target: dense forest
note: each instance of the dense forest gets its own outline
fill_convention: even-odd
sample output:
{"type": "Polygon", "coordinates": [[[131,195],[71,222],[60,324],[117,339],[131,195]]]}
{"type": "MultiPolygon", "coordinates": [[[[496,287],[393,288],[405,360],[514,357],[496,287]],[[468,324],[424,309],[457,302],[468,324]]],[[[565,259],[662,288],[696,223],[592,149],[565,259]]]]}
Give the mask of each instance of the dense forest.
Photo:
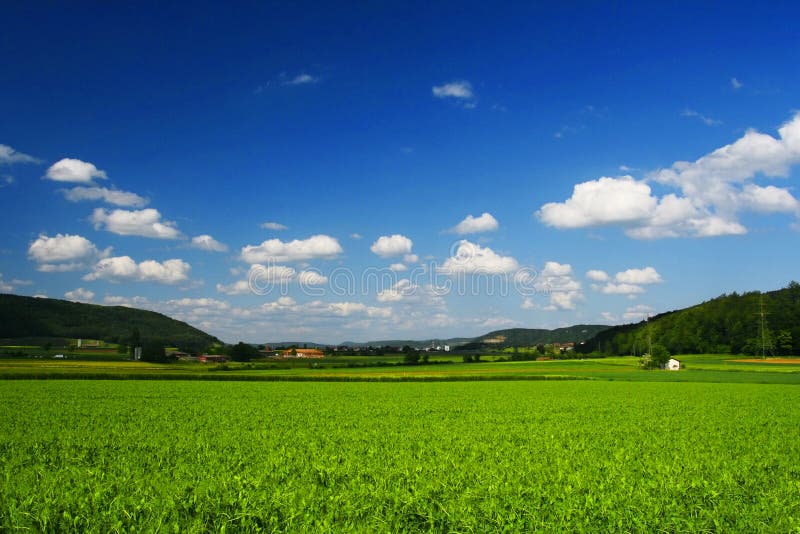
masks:
{"type": "Polygon", "coordinates": [[[105,306],[78,303],[60,300],[0,294],[0,338],[10,339],[29,338],[76,338],[97,339],[112,343],[129,344],[134,336],[142,343],[158,340],[169,346],[176,346],[189,351],[201,350],[210,344],[220,342],[216,338],[183,322],[172,319],[160,313],[119,306],[105,306]]]}
{"type": "Polygon", "coordinates": [[[725,295],[686,309],[664,313],[650,318],[649,323],[642,322],[614,327],[599,333],[581,347],[582,352],[599,351],[608,354],[639,355],[647,351],[648,339],[654,344],[664,345],[671,354],[700,354],[704,353],[761,354],[762,346],[766,344],[766,353],[774,355],[800,354],[800,284],[792,281],[785,289],[765,293],[755,292],[725,295]]]}

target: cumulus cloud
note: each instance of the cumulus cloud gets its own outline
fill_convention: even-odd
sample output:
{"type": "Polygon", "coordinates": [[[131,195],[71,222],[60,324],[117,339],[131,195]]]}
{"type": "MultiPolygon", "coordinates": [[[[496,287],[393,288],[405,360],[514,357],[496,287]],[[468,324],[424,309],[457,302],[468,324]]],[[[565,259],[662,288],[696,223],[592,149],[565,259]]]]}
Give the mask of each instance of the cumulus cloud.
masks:
{"type": "Polygon", "coordinates": [[[402,263],[394,263],[389,266],[389,269],[393,271],[398,272],[407,271],[408,267],[402,263]]]}
{"type": "Polygon", "coordinates": [[[591,279],[600,282],[607,282],[603,285],[593,284],[591,288],[604,294],[615,294],[632,296],[646,292],[644,286],[663,282],[661,275],[652,267],[648,266],[640,269],[636,268],[629,269],[616,273],[612,281],[608,275],[602,271],[588,271],[591,273],[602,273],[606,277],[597,276],[591,279]]]}
{"type": "Polygon", "coordinates": [[[634,284],[610,282],[602,286],[596,286],[596,289],[605,294],[614,294],[631,295],[643,293],[645,291],[643,287],[634,284]]]}
{"type": "Polygon", "coordinates": [[[261,312],[269,314],[276,313],[290,314],[300,316],[332,316],[339,317],[362,316],[380,318],[389,318],[393,315],[391,308],[369,306],[363,303],[346,301],[340,302],[327,302],[316,300],[305,303],[297,303],[292,297],[284,296],[272,302],[262,304],[259,309],[261,312]]]}
{"type": "Polygon", "coordinates": [[[191,239],[191,246],[203,250],[215,252],[225,252],[229,249],[226,245],[218,241],[211,236],[206,234],[202,235],[196,236],[191,239]]]}
{"type": "Polygon", "coordinates": [[[575,279],[571,264],[563,264],[553,261],[547,261],[538,276],[534,286],[536,290],[549,296],[549,305],[543,308],[545,311],[572,310],[576,308],[578,302],[584,300],[581,284],[575,279]]]}
{"type": "Polygon", "coordinates": [[[95,293],[89,290],[79,287],[71,291],[67,291],[64,295],[68,300],[75,302],[89,303],[94,299],[95,293]]]}
{"type": "Polygon", "coordinates": [[[39,159],[34,157],[17,151],[8,145],[0,144],[0,165],[4,164],[8,165],[20,163],[42,163],[39,159]]]}
{"type": "Polygon", "coordinates": [[[563,203],[546,203],[536,214],[546,225],[561,229],[618,224],[640,223],[646,221],[655,209],[658,202],[656,198],[652,196],[650,187],[645,183],[636,180],[629,175],[618,178],[605,177],[575,185],[572,196],[563,203]]]}
{"type": "Polygon", "coordinates": [[[407,254],[411,254],[413,243],[411,239],[399,234],[395,234],[390,236],[381,236],[373,243],[370,249],[372,252],[380,257],[385,258],[407,254]]]}
{"type": "Polygon", "coordinates": [[[405,254],[403,257],[403,261],[406,263],[415,263],[419,261],[419,256],[416,254],[405,254]]]}
{"type": "Polygon", "coordinates": [[[320,273],[316,271],[308,270],[304,270],[299,273],[297,277],[299,284],[304,287],[313,286],[320,286],[324,285],[328,282],[328,278],[320,273]]]}
{"type": "Polygon", "coordinates": [[[465,80],[457,80],[432,87],[432,94],[438,98],[452,98],[462,100],[470,100],[474,99],[474,95],[471,83],[465,80]]]}
{"type": "Polygon", "coordinates": [[[434,287],[430,285],[420,285],[415,283],[408,279],[400,279],[388,288],[378,291],[376,297],[379,302],[392,302],[396,303],[401,302],[427,306],[444,307],[444,302],[441,296],[436,292],[434,287]]]}
{"type": "Polygon", "coordinates": [[[634,268],[619,272],[615,276],[615,280],[622,283],[627,283],[641,285],[655,284],[663,282],[661,275],[652,267],[649,266],[641,269],[636,269],[634,268]]]}
{"type": "Polygon", "coordinates": [[[84,183],[92,183],[95,178],[102,179],[107,179],[106,171],[98,170],[94,164],[77,159],[69,158],[64,158],[53,164],[47,171],[45,177],[50,180],[61,182],[84,183]]]}
{"type": "Polygon", "coordinates": [[[586,277],[593,281],[604,282],[608,281],[610,278],[608,274],[604,271],[600,270],[590,270],[586,272],[586,277]]]}
{"type": "Polygon", "coordinates": [[[624,319],[630,321],[634,320],[636,321],[640,321],[653,315],[654,309],[650,306],[642,304],[627,308],[626,312],[622,315],[624,319]]]}
{"type": "Polygon", "coordinates": [[[498,229],[499,225],[498,221],[488,212],[484,212],[483,214],[477,217],[469,215],[449,231],[461,235],[462,235],[495,231],[498,229]]]}
{"type": "Polygon", "coordinates": [[[90,241],[81,235],[59,234],[52,237],[42,234],[28,246],[28,258],[38,264],[37,269],[43,272],[59,272],[72,271],[87,267],[91,263],[111,252],[110,248],[102,252],[90,241]]]}
{"type": "Polygon", "coordinates": [[[245,262],[253,264],[260,263],[280,263],[300,261],[319,258],[328,259],[338,256],[343,250],[337,239],[330,236],[320,234],[304,239],[285,242],[278,239],[267,240],[258,245],[248,245],[242,248],[241,257],[245,262]]]}
{"type": "Polygon", "coordinates": [[[187,280],[191,265],[180,259],[171,259],[160,262],[153,260],[146,260],[138,263],[128,256],[120,256],[102,259],[93,266],[92,271],[82,278],[87,281],[100,280],[107,280],[113,282],[135,281],[146,282],[154,282],[164,284],[174,284],[187,280]]]}
{"type": "Polygon", "coordinates": [[[317,270],[309,269],[298,272],[293,268],[283,265],[272,265],[252,264],[249,270],[247,279],[236,281],[230,284],[217,284],[216,288],[218,292],[230,295],[240,295],[249,294],[264,295],[268,294],[277,287],[284,288],[295,281],[303,288],[310,288],[316,286],[322,286],[328,282],[328,278],[317,270]]]}
{"type": "Polygon", "coordinates": [[[218,283],[216,286],[216,290],[221,293],[233,296],[234,295],[243,295],[253,293],[247,280],[240,280],[229,284],[224,284],[218,283]]]}
{"type": "Polygon", "coordinates": [[[126,207],[142,207],[148,204],[148,199],[131,192],[124,191],[95,186],[91,187],[78,186],[68,190],[64,190],[64,195],[67,200],[74,202],[85,201],[83,200],[95,201],[99,200],[114,205],[126,207]]]}
{"type": "Polygon", "coordinates": [[[647,182],[627,176],[616,178],[605,177],[575,185],[571,198],[561,203],[547,203],[536,214],[546,225],[562,229],[617,225],[622,226],[628,236],[639,239],[653,239],[669,237],[707,237],[744,234],[748,230],[738,221],[738,214],[743,211],[766,213],[800,213],[800,203],[787,189],[769,185],[765,187],[748,183],[756,177],[782,178],[788,176],[792,167],[800,162],[800,112],[778,129],[778,138],[750,129],[739,139],[692,162],[678,161],[668,168],[649,173],[646,179],[665,187],[678,189],[681,194],[669,193],[659,198],[652,191],[647,182]]]}
{"type": "Polygon", "coordinates": [[[466,240],[460,240],[452,257],[447,258],[439,270],[447,274],[488,274],[511,273],[519,268],[519,264],[515,258],[498,254],[488,247],[484,247],[466,240]]]}
{"type": "Polygon", "coordinates": [[[276,231],[280,231],[288,229],[288,227],[284,225],[277,222],[265,222],[260,225],[261,228],[276,231]]]}
{"type": "Polygon", "coordinates": [[[92,212],[91,221],[96,229],[102,229],[119,235],[138,236],[160,239],[177,239],[182,236],[173,221],[162,221],[160,211],[150,208],[139,210],[127,210],[117,209],[110,211],[101,208],[97,208],[92,212]]]}

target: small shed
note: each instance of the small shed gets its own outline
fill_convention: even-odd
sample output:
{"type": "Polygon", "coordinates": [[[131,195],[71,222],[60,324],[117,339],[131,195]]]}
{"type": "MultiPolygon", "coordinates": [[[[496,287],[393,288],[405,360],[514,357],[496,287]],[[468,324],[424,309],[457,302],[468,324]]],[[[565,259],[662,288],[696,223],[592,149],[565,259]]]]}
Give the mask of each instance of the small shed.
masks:
{"type": "Polygon", "coordinates": [[[670,358],[663,366],[662,368],[665,370],[675,371],[680,370],[681,366],[680,361],[674,358],[670,358]]]}

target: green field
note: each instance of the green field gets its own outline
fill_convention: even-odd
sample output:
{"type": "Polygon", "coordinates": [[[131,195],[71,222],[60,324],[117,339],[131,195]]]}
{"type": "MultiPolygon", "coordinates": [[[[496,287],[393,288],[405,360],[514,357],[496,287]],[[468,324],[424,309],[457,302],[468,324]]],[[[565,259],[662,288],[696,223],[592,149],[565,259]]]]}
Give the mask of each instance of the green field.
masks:
{"type": "Polygon", "coordinates": [[[162,364],[116,360],[72,359],[65,360],[39,359],[0,359],[0,378],[184,379],[189,380],[310,380],[314,381],[337,380],[379,381],[490,380],[589,379],[597,380],[774,383],[800,384],[800,359],[791,364],[773,364],[768,360],[756,362],[739,362],[736,355],[688,355],[679,357],[687,369],[677,372],[641,371],[638,358],[624,357],[578,360],[523,361],[519,362],[493,361],[497,356],[484,356],[481,363],[462,363],[460,356],[436,355],[443,363],[424,365],[401,365],[403,356],[389,355],[372,357],[336,357],[319,360],[296,360],[217,364],[183,363],[162,364]]]}
{"type": "Polygon", "coordinates": [[[265,383],[176,381],[2,380],[0,385],[4,406],[0,418],[0,530],[96,532],[147,531],[178,532],[226,531],[385,532],[418,531],[457,532],[532,531],[696,531],[779,532],[800,531],[800,388],[783,385],[590,381],[544,382],[540,381],[427,383],[265,383]]]}

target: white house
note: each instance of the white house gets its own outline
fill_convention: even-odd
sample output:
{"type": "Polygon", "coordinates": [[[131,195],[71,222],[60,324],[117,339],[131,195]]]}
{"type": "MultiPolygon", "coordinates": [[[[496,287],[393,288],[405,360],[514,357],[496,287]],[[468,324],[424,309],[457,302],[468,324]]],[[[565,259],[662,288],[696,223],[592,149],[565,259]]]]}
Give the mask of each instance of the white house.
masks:
{"type": "Polygon", "coordinates": [[[680,361],[676,359],[672,358],[670,358],[662,367],[662,369],[666,370],[675,371],[680,370],[680,361]]]}

